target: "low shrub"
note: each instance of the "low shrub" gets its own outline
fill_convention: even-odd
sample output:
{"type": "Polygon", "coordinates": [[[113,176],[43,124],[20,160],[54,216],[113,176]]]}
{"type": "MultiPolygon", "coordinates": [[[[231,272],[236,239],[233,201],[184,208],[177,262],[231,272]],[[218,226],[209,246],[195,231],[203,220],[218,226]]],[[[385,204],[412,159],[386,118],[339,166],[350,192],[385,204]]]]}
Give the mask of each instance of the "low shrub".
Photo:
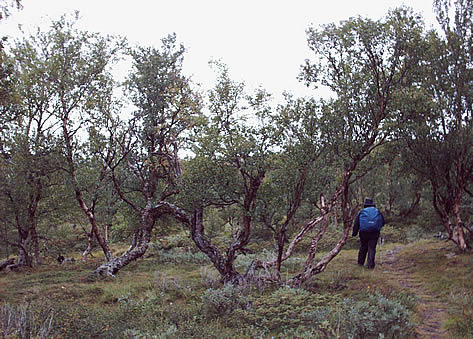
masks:
{"type": "Polygon", "coordinates": [[[406,239],[408,243],[411,243],[422,239],[431,238],[432,234],[420,226],[419,226],[415,224],[409,226],[406,230],[406,239]]]}
{"type": "Polygon", "coordinates": [[[211,265],[207,265],[205,266],[201,266],[199,271],[201,279],[201,284],[206,288],[215,288],[221,284],[220,281],[220,275],[216,269],[212,266],[211,265]]]}
{"type": "Polygon", "coordinates": [[[381,236],[387,244],[388,243],[405,243],[407,242],[406,233],[406,229],[403,225],[392,223],[394,224],[388,224],[383,227],[381,232],[381,236]]]}
{"type": "Polygon", "coordinates": [[[410,311],[415,312],[419,299],[416,295],[405,291],[396,292],[392,291],[387,297],[391,300],[399,303],[410,311]]]}
{"type": "Polygon", "coordinates": [[[51,309],[49,312],[35,312],[30,305],[23,305],[15,306],[7,304],[0,305],[0,333],[3,338],[48,338],[53,329],[54,319],[54,313],[51,309]]]}
{"type": "Polygon", "coordinates": [[[246,316],[246,320],[257,327],[263,328],[268,331],[284,332],[284,331],[296,328],[304,324],[304,320],[301,315],[305,312],[310,312],[315,307],[319,307],[328,305],[334,302],[339,297],[329,295],[313,294],[303,289],[299,289],[287,287],[281,287],[268,296],[264,296],[260,297],[253,302],[251,311],[246,316]]]}
{"type": "Polygon", "coordinates": [[[241,287],[236,287],[230,284],[226,284],[224,287],[217,289],[207,289],[201,296],[203,314],[207,317],[212,318],[218,318],[229,314],[238,309],[246,310],[250,309],[250,301],[249,297],[245,295],[244,291],[241,287]]]}
{"type": "Polygon", "coordinates": [[[245,272],[250,266],[254,260],[269,261],[276,258],[276,254],[273,252],[266,249],[263,249],[261,252],[252,254],[240,255],[239,255],[235,261],[235,267],[242,272],[245,272]]]}
{"type": "Polygon", "coordinates": [[[446,329],[455,337],[462,338],[470,338],[473,332],[473,310],[471,305],[473,305],[473,295],[468,291],[458,291],[458,292],[450,294],[449,299],[449,314],[450,316],[445,325],[446,329]]]}
{"type": "Polygon", "coordinates": [[[340,332],[344,337],[355,338],[378,338],[382,337],[395,338],[406,338],[412,335],[414,327],[409,318],[409,310],[399,302],[395,300],[391,300],[380,294],[370,295],[369,300],[356,300],[352,298],[345,299],[335,307],[331,306],[323,308],[316,309],[303,315],[306,321],[316,332],[320,332],[328,336],[332,336],[340,332]]]}
{"type": "Polygon", "coordinates": [[[161,237],[158,241],[151,243],[152,248],[169,250],[175,248],[196,248],[190,236],[189,232],[184,231],[169,235],[165,237],[161,237]]]}
{"type": "Polygon", "coordinates": [[[162,296],[166,296],[166,300],[170,301],[174,301],[178,299],[185,300],[194,296],[192,287],[188,285],[185,281],[177,277],[172,276],[160,271],[154,271],[154,284],[155,291],[159,293],[161,297],[162,296]]]}
{"type": "Polygon", "coordinates": [[[87,307],[79,304],[56,304],[54,307],[56,322],[52,337],[75,338],[97,337],[104,338],[115,338],[120,337],[121,333],[128,328],[128,318],[119,310],[115,310],[98,308],[91,306],[87,307]]]}
{"type": "Polygon", "coordinates": [[[161,264],[184,264],[186,265],[191,264],[202,265],[211,264],[210,260],[204,253],[200,252],[194,253],[183,248],[172,248],[167,250],[162,248],[157,247],[152,245],[151,250],[149,256],[153,257],[153,262],[161,264]]]}
{"type": "Polygon", "coordinates": [[[1,333],[2,337],[7,338],[48,338],[52,337],[71,338],[84,338],[89,337],[112,338],[120,337],[123,331],[127,329],[127,325],[128,321],[122,311],[113,311],[62,303],[57,303],[52,304],[51,301],[41,300],[33,304],[12,306],[12,305],[3,304],[0,311],[1,333]]]}
{"type": "Polygon", "coordinates": [[[130,226],[130,223],[126,222],[121,218],[119,218],[117,222],[111,228],[109,232],[109,238],[108,238],[110,243],[117,243],[129,240],[132,236],[134,229],[133,231],[133,227],[130,226]]]}

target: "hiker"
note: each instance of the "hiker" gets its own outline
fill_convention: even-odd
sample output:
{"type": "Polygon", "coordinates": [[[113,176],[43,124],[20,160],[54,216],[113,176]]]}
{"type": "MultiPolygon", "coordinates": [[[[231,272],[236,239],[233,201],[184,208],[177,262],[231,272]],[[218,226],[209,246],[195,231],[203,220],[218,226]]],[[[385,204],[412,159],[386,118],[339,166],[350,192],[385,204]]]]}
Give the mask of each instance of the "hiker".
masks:
{"type": "Polygon", "coordinates": [[[375,259],[376,247],[380,232],[385,223],[383,216],[379,210],[377,209],[375,204],[371,198],[366,198],[364,204],[363,208],[356,217],[353,229],[353,232],[352,236],[356,236],[359,232],[360,242],[360,247],[358,255],[358,264],[363,266],[365,262],[366,256],[368,253],[368,268],[374,269],[375,265],[375,259]]]}

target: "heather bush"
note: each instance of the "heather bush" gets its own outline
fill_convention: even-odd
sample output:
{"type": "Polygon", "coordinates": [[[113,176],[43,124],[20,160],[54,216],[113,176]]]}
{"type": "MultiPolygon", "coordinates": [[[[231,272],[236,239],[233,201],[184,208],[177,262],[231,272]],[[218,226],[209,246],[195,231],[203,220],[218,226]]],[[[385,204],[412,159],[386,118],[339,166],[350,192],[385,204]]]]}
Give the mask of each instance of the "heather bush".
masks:
{"type": "Polygon", "coordinates": [[[235,310],[239,309],[246,310],[250,309],[250,299],[242,288],[234,286],[230,284],[226,284],[224,287],[217,289],[208,289],[201,295],[202,305],[202,310],[204,315],[210,318],[218,318],[230,314],[235,310]]]}
{"type": "Polygon", "coordinates": [[[309,312],[315,307],[319,307],[327,305],[334,302],[339,297],[326,294],[313,294],[303,289],[299,289],[287,287],[281,287],[270,295],[258,297],[252,304],[252,310],[246,314],[246,320],[256,326],[264,329],[268,331],[276,331],[278,332],[296,328],[304,324],[304,319],[301,315],[305,312],[309,312]]]}
{"type": "Polygon", "coordinates": [[[7,304],[0,305],[0,333],[3,338],[48,338],[52,330],[54,322],[54,313],[51,309],[49,312],[37,312],[29,305],[23,305],[15,306],[7,304]]]}
{"type": "Polygon", "coordinates": [[[180,264],[178,265],[188,264],[205,265],[210,264],[210,260],[204,253],[200,252],[195,253],[190,251],[185,248],[174,247],[169,249],[160,248],[154,244],[152,244],[150,254],[147,256],[152,256],[155,263],[162,264],[180,264]]]}
{"type": "Polygon", "coordinates": [[[393,224],[388,224],[384,226],[381,232],[381,235],[386,243],[405,243],[407,242],[406,233],[406,229],[401,224],[391,223],[393,224]]]}
{"type": "Polygon", "coordinates": [[[164,237],[162,237],[157,241],[151,244],[153,248],[169,250],[173,248],[195,248],[195,247],[188,231],[183,231],[182,232],[174,233],[164,237]]]}
{"type": "Polygon", "coordinates": [[[445,324],[447,329],[457,338],[470,338],[473,333],[473,296],[470,291],[458,291],[449,295],[449,311],[450,317],[445,324]]]}
{"type": "Polygon", "coordinates": [[[409,337],[412,333],[414,327],[410,320],[408,309],[398,301],[389,299],[378,293],[368,297],[368,300],[356,300],[352,298],[345,299],[336,306],[330,306],[317,309],[303,314],[305,321],[317,332],[329,336],[341,333],[344,337],[353,338],[402,338],[409,337]]]}

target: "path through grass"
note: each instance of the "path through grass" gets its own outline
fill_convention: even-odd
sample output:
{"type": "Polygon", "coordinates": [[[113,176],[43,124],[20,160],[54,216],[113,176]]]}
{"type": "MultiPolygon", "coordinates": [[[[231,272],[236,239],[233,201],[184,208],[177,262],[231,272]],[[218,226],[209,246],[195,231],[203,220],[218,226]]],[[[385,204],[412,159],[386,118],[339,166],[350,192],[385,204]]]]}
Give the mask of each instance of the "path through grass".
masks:
{"type": "Polygon", "coordinates": [[[420,338],[433,338],[431,339],[449,338],[448,334],[443,325],[444,320],[447,318],[447,313],[448,305],[442,301],[440,297],[429,291],[424,288],[425,284],[420,278],[415,275],[417,263],[402,255],[403,246],[397,246],[393,249],[386,252],[385,260],[382,264],[384,272],[392,275],[403,289],[407,289],[410,293],[416,295],[418,299],[417,312],[418,322],[417,333],[420,338]]]}
{"type": "Polygon", "coordinates": [[[418,242],[407,245],[397,245],[389,250],[384,251],[384,259],[380,266],[383,271],[396,287],[404,290],[409,293],[417,296],[418,305],[416,311],[417,333],[420,338],[471,338],[473,334],[471,330],[472,322],[471,316],[462,307],[460,298],[466,293],[472,299],[473,283],[473,274],[471,268],[471,253],[460,254],[452,243],[431,240],[418,242]]]}

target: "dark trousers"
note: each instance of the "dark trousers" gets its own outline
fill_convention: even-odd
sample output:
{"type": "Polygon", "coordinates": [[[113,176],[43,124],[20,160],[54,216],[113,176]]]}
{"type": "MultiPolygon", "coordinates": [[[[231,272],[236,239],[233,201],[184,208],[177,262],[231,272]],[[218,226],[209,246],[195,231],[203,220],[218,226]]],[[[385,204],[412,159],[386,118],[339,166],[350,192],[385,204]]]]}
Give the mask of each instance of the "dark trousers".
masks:
{"type": "Polygon", "coordinates": [[[360,241],[360,247],[358,257],[358,265],[364,265],[367,253],[368,255],[368,259],[367,263],[369,268],[375,268],[375,261],[376,247],[377,243],[380,233],[379,231],[371,231],[367,232],[359,231],[360,241]]]}

